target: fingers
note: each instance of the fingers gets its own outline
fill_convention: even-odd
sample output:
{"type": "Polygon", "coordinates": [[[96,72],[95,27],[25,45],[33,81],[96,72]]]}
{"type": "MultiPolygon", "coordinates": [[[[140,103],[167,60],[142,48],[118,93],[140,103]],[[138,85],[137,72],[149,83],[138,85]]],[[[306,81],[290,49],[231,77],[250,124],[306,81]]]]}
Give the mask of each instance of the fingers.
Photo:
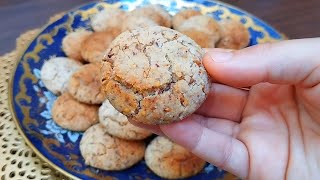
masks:
{"type": "MultiPolygon", "coordinates": [[[[189,120],[192,120],[209,129],[226,135],[231,136],[236,136],[239,130],[238,123],[228,120],[224,119],[212,118],[208,118],[200,115],[194,114],[193,114],[188,117],[189,120]]],[[[129,120],[133,125],[146,129],[156,134],[161,136],[165,136],[165,135],[160,128],[159,125],[150,125],[144,124],[131,120],[129,120]]]]}
{"type": "Polygon", "coordinates": [[[237,87],[246,87],[254,85],[261,82],[267,82],[277,84],[300,84],[304,86],[307,86],[308,79],[312,79],[313,70],[320,64],[319,60],[320,38],[315,38],[311,39],[291,40],[281,42],[257,45],[242,50],[236,51],[213,49],[207,52],[203,60],[204,65],[210,75],[215,79],[222,83],[237,87]]]}
{"type": "Polygon", "coordinates": [[[160,127],[163,133],[172,140],[185,147],[193,153],[218,167],[228,171],[241,178],[246,178],[248,173],[248,163],[249,159],[248,156],[248,152],[244,144],[238,140],[229,136],[213,131],[190,119],[186,119],[184,120],[173,124],[167,125],[161,125],[160,127]]]}
{"type": "Polygon", "coordinates": [[[140,123],[130,119],[128,119],[130,123],[138,127],[146,129],[154,133],[155,134],[162,136],[165,136],[162,132],[159,126],[157,125],[149,125],[140,123]]]}
{"type": "Polygon", "coordinates": [[[189,120],[192,120],[198,123],[202,126],[206,128],[222,134],[234,137],[238,134],[239,130],[239,124],[235,122],[229,120],[223,119],[213,118],[209,118],[195,114],[188,117],[189,120]]]}
{"type": "MultiPolygon", "coordinates": [[[[198,123],[202,126],[209,129],[226,135],[235,137],[237,134],[239,130],[238,123],[229,120],[223,119],[213,118],[209,118],[199,115],[195,114],[191,114],[187,119],[192,120],[198,123]]],[[[161,136],[165,136],[165,135],[160,128],[159,125],[150,125],[144,124],[131,120],[129,120],[133,125],[149,130],[154,133],[161,136]]]]}
{"type": "Polygon", "coordinates": [[[204,116],[211,117],[226,119],[229,119],[236,122],[240,122],[242,112],[246,103],[248,94],[248,91],[242,90],[228,86],[219,84],[217,83],[213,83],[210,90],[209,94],[206,100],[196,112],[196,113],[204,116]]]}

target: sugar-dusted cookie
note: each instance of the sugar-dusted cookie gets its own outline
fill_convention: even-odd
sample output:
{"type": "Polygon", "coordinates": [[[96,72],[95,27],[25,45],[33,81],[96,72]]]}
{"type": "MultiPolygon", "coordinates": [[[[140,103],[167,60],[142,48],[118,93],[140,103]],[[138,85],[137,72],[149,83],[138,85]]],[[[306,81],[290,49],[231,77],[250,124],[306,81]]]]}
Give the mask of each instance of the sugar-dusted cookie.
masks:
{"type": "Polygon", "coordinates": [[[82,65],[80,62],[64,57],[54,57],[45,62],[42,67],[40,73],[42,82],[43,82],[46,88],[55,94],[59,95],[67,90],[67,86],[69,79],[74,72],[79,69],[82,65]]]}
{"type": "Polygon", "coordinates": [[[79,102],[72,97],[69,93],[65,93],[60,96],[57,99],[54,103],[52,110],[52,117],[55,122],[60,126],[66,129],[68,129],[74,131],[84,131],[94,124],[98,123],[98,109],[99,107],[94,105],[90,105],[83,103],[79,102]]]}
{"type": "Polygon", "coordinates": [[[200,172],[204,167],[206,163],[205,161],[199,158],[179,145],[174,143],[168,139],[160,136],[158,136],[148,145],[146,150],[145,157],[145,161],[147,166],[156,174],[161,177],[169,179],[180,179],[189,177],[194,175],[200,172]]]}
{"type": "Polygon", "coordinates": [[[154,26],[146,28],[139,28],[131,31],[127,31],[118,36],[112,43],[106,53],[103,64],[112,66],[111,75],[102,71],[103,81],[102,89],[105,91],[110,102],[116,109],[128,117],[135,121],[147,124],[164,124],[179,121],[199,108],[202,103],[206,98],[210,85],[207,73],[202,63],[203,50],[192,40],[186,36],[174,30],[159,26],[154,26]]]}
{"type": "Polygon", "coordinates": [[[133,125],[128,121],[127,117],[122,114],[118,111],[110,104],[108,100],[104,100],[106,101],[100,106],[99,111],[99,118],[100,124],[102,124],[105,128],[108,133],[119,138],[130,140],[142,140],[153,134],[151,132],[145,129],[137,127],[133,125]]]}
{"type": "Polygon", "coordinates": [[[62,44],[62,48],[66,55],[71,58],[77,60],[81,62],[83,62],[83,59],[81,55],[81,43],[89,37],[92,32],[90,31],[83,30],[79,30],[77,31],[68,33],[63,39],[62,44]]]}
{"type": "Polygon", "coordinates": [[[109,170],[122,170],[128,168],[137,163],[143,158],[145,151],[145,146],[144,142],[140,141],[129,141],[117,138],[112,136],[108,134],[105,128],[100,124],[96,124],[88,129],[84,134],[81,140],[80,145],[80,150],[86,164],[100,169],[109,170]]]}
{"type": "Polygon", "coordinates": [[[88,64],[84,65],[74,73],[71,77],[69,81],[68,88],[69,93],[76,99],[81,102],[91,104],[100,104],[104,101],[106,97],[105,95],[101,90],[101,75],[100,71],[101,65],[100,63],[95,63],[91,64],[88,64]]]}

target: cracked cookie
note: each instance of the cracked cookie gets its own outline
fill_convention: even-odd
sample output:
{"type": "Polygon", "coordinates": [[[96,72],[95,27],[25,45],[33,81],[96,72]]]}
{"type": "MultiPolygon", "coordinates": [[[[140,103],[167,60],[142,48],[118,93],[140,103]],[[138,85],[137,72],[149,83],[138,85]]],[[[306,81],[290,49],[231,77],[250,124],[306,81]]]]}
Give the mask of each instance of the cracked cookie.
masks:
{"type": "Polygon", "coordinates": [[[72,58],[81,62],[83,62],[83,59],[81,55],[81,43],[91,35],[93,33],[90,31],[83,30],[79,30],[77,31],[68,33],[63,39],[62,44],[62,48],[65,53],[68,57],[72,58]]]}
{"type": "Polygon", "coordinates": [[[105,128],[108,133],[119,138],[130,140],[140,140],[144,139],[148,137],[153,134],[151,132],[147,130],[133,125],[128,121],[127,117],[122,114],[118,111],[110,104],[108,100],[105,100],[101,107],[100,105],[99,112],[99,121],[105,128]]]}
{"type": "Polygon", "coordinates": [[[183,22],[191,17],[195,16],[202,15],[201,12],[191,9],[187,9],[183,10],[174,15],[172,19],[172,25],[174,29],[178,29],[178,28],[183,22]]]}
{"type": "Polygon", "coordinates": [[[177,30],[186,35],[192,39],[196,42],[203,48],[214,48],[216,43],[217,43],[220,38],[220,27],[218,23],[212,18],[208,16],[202,15],[198,16],[195,16],[191,17],[183,22],[178,28],[177,26],[177,30]]]}
{"type": "Polygon", "coordinates": [[[207,73],[202,63],[203,50],[192,40],[186,36],[174,30],[159,26],[153,26],[146,28],[139,28],[131,31],[127,31],[118,36],[111,44],[103,60],[104,65],[112,67],[111,76],[107,73],[103,72],[102,83],[102,90],[105,91],[110,102],[117,110],[132,120],[146,124],[165,124],[174,122],[182,119],[195,111],[202,103],[206,98],[210,86],[207,73]]]}
{"type": "Polygon", "coordinates": [[[250,34],[247,28],[241,23],[240,22],[229,19],[230,20],[224,20],[220,22],[221,36],[221,38],[217,45],[218,48],[235,49],[240,49],[244,48],[248,46],[250,41],[250,34]]]}
{"type": "Polygon", "coordinates": [[[91,26],[92,27],[94,31],[98,32],[107,30],[112,29],[116,29],[121,30],[122,23],[123,21],[126,17],[126,12],[121,10],[122,9],[111,8],[109,8],[99,12],[93,16],[91,26]]]}
{"type": "Polygon", "coordinates": [[[100,169],[109,170],[122,170],[128,168],[132,166],[138,162],[143,158],[145,151],[145,146],[144,142],[140,141],[129,141],[110,136],[101,124],[96,124],[88,129],[84,134],[81,140],[80,145],[80,149],[81,153],[85,160],[86,164],[100,169]]]}
{"type": "Polygon", "coordinates": [[[169,27],[170,29],[171,25],[171,15],[159,5],[151,4],[146,6],[145,6],[135,9],[129,13],[133,16],[140,16],[145,17],[151,19],[159,25],[162,26],[169,27]]]}
{"type": "Polygon", "coordinates": [[[79,102],[72,97],[69,93],[63,93],[62,95],[57,98],[53,105],[52,110],[52,117],[55,122],[60,126],[66,129],[68,129],[74,131],[84,131],[94,124],[98,123],[98,106],[93,105],[89,105],[84,103],[79,102]]]}
{"type": "Polygon", "coordinates": [[[104,52],[115,38],[116,36],[120,34],[120,31],[113,29],[114,30],[110,30],[101,32],[95,32],[90,35],[81,43],[81,55],[85,61],[93,63],[97,62],[101,62],[102,58],[103,58],[104,52]]]}
{"type": "Polygon", "coordinates": [[[79,62],[65,57],[54,57],[45,62],[41,69],[40,73],[41,79],[47,89],[54,93],[58,95],[66,91],[67,91],[67,85],[70,78],[72,74],[82,66],[83,65],[79,62]]]}
{"type": "Polygon", "coordinates": [[[154,173],[163,178],[172,179],[178,179],[190,177],[200,172],[204,167],[206,163],[205,161],[199,158],[181,146],[172,142],[168,139],[160,136],[158,136],[147,146],[145,154],[145,160],[146,164],[154,173]]]}
{"type": "Polygon", "coordinates": [[[88,64],[84,65],[75,72],[71,77],[69,81],[68,88],[69,93],[76,99],[81,102],[91,104],[101,104],[106,98],[105,94],[100,90],[101,88],[101,81],[100,76],[101,78],[100,69],[101,63],[94,63],[92,64],[88,64]]]}
{"type": "Polygon", "coordinates": [[[150,19],[146,17],[140,16],[129,16],[123,23],[122,27],[122,31],[131,30],[132,30],[138,27],[142,27],[154,26],[158,25],[157,23],[150,19]]]}

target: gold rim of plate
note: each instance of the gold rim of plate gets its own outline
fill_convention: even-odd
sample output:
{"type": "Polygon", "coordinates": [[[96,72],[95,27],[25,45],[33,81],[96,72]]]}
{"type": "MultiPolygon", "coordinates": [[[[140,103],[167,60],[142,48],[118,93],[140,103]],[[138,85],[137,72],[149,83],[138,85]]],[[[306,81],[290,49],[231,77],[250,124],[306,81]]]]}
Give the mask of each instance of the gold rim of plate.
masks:
{"type": "MultiPolygon", "coordinates": [[[[28,48],[31,44],[48,26],[57,21],[56,19],[55,21],[51,22],[48,23],[41,28],[40,29],[39,33],[38,33],[34,36],[30,42],[28,42],[24,49],[20,50],[17,54],[17,59],[14,66],[13,70],[11,73],[9,82],[8,95],[8,102],[9,108],[12,114],[12,117],[17,128],[20,134],[26,142],[28,146],[32,149],[41,160],[47,163],[51,167],[65,176],[72,179],[79,179],[79,178],[64,170],[58,166],[56,165],[44,156],[33,144],[27,137],[22,129],[18,120],[16,116],[16,113],[13,106],[13,81],[15,73],[16,73],[17,67],[21,60],[23,55],[28,48]]],[[[226,7],[230,7],[238,10],[250,16],[258,19],[265,23],[267,26],[271,27],[281,35],[282,39],[288,39],[288,37],[284,34],[279,31],[268,23],[252,14],[240,8],[224,2],[222,2],[218,0],[214,0],[213,2],[217,2],[219,4],[225,5],[226,7]]],[[[83,6],[88,4],[89,3],[85,3],[69,10],[64,13],[64,15],[71,11],[77,10],[78,9],[83,6]]],[[[94,3],[98,3],[96,2],[91,2],[94,3]]]]}

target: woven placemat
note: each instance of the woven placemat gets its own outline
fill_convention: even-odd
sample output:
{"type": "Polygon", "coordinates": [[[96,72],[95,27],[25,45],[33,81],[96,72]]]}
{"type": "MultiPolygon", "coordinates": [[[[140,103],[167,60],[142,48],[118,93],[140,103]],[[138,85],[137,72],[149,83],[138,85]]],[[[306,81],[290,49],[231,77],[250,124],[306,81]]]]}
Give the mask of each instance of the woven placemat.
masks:
{"type": "MultiPolygon", "coordinates": [[[[26,32],[17,38],[16,49],[0,57],[0,180],[17,179],[41,179],[45,180],[50,179],[68,179],[48,166],[48,164],[39,159],[39,157],[28,147],[23,138],[19,133],[14,122],[8,106],[8,86],[10,77],[14,67],[17,62],[19,56],[30,42],[40,31],[40,29],[35,29],[26,32]]],[[[60,18],[65,13],[60,13],[51,17],[48,23],[50,23],[60,18]]]]}

